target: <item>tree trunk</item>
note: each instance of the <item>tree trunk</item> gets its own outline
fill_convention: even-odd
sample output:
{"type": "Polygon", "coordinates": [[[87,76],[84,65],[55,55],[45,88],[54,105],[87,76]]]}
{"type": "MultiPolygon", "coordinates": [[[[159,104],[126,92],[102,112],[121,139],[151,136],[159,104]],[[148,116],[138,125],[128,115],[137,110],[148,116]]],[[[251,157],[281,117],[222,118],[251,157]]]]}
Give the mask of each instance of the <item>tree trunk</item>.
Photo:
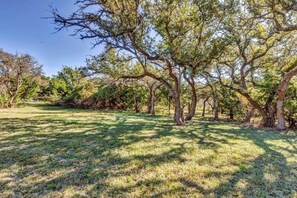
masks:
{"type": "Polygon", "coordinates": [[[217,94],[213,94],[213,108],[214,120],[217,121],[219,120],[219,114],[218,103],[218,99],[216,95],[217,94]]]}
{"type": "Polygon", "coordinates": [[[171,98],[172,97],[168,96],[168,114],[170,117],[171,112],[170,114],[171,106],[171,98]]]}
{"type": "Polygon", "coordinates": [[[152,109],[151,105],[152,95],[150,94],[152,94],[150,90],[149,94],[148,101],[147,105],[148,103],[147,109],[147,113],[150,114],[151,114],[151,107],[152,109]]]}
{"type": "Polygon", "coordinates": [[[244,123],[248,124],[249,123],[250,123],[252,117],[253,117],[255,110],[255,108],[254,107],[250,107],[249,109],[249,107],[245,107],[246,109],[245,110],[246,114],[244,119],[244,123]]]}
{"type": "Polygon", "coordinates": [[[137,113],[141,112],[139,110],[138,99],[136,94],[134,93],[133,95],[134,107],[135,112],[137,113]]]}
{"type": "Polygon", "coordinates": [[[275,125],[275,120],[273,115],[268,115],[270,114],[266,115],[266,116],[262,118],[262,123],[264,127],[274,127],[275,125]]]}
{"type": "Polygon", "coordinates": [[[191,85],[191,92],[192,90],[191,97],[191,101],[189,110],[188,114],[187,114],[185,119],[188,120],[192,120],[192,119],[194,116],[196,112],[197,100],[197,95],[195,87],[195,84],[191,84],[190,87],[191,85]]]}
{"type": "Polygon", "coordinates": [[[278,98],[276,107],[277,109],[277,129],[281,130],[285,130],[286,128],[284,113],[284,100],[280,99],[279,100],[278,98]]]}
{"type": "Polygon", "coordinates": [[[239,92],[241,95],[245,97],[254,108],[258,110],[261,115],[262,119],[262,125],[265,127],[274,127],[275,123],[274,124],[275,119],[274,118],[274,114],[271,102],[267,103],[265,106],[265,108],[262,107],[260,103],[251,98],[251,96],[245,93],[241,92],[239,92]]]}
{"type": "Polygon", "coordinates": [[[151,95],[150,108],[151,108],[150,111],[150,115],[155,116],[155,91],[153,90],[151,95]]]}
{"type": "Polygon", "coordinates": [[[176,125],[181,126],[185,125],[185,122],[183,113],[183,109],[181,105],[180,98],[180,96],[175,96],[177,97],[173,97],[174,101],[174,120],[176,125]]]}
{"type": "Polygon", "coordinates": [[[176,125],[180,126],[185,125],[185,123],[183,113],[183,109],[181,105],[181,100],[180,96],[181,96],[180,76],[178,76],[174,73],[173,68],[173,67],[169,61],[165,59],[166,64],[164,65],[167,67],[168,71],[168,75],[172,78],[173,82],[173,84],[171,84],[164,79],[155,75],[151,73],[146,71],[146,75],[151,77],[163,84],[167,88],[171,95],[174,101],[174,121],[176,125]]]}
{"type": "Polygon", "coordinates": [[[288,118],[287,120],[289,124],[289,128],[292,129],[296,129],[297,127],[297,120],[293,118],[293,116],[294,115],[290,114],[289,113],[288,118]]]}
{"type": "Polygon", "coordinates": [[[230,107],[229,112],[229,118],[230,120],[234,120],[234,116],[233,107],[230,107]]]}
{"type": "Polygon", "coordinates": [[[148,104],[148,110],[147,110],[150,115],[154,116],[155,114],[155,103],[156,97],[155,97],[157,89],[162,85],[161,83],[157,84],[154,83],[154,84],[148,87],[149,91],[148,104]]]}
{"type": "Polygon", "coordinates": [[[295,75],[297,74],[297,67],[295,67],[295,68],[285,74],[279,86],[277,93],[277,107],[276,105],[277,111],[277,127],[279,130],[283,130],[286,129],[285,119],[284,114],[284,103],[286,91],[288,87],[290,79],[295,75]]]}
{"type": "Polygon", "coordinates": [[[205,114],[206,102],[208,101],[209,97],[207,97],[203,102],[203,106],[202,115],[204,118],[205,114]]]}

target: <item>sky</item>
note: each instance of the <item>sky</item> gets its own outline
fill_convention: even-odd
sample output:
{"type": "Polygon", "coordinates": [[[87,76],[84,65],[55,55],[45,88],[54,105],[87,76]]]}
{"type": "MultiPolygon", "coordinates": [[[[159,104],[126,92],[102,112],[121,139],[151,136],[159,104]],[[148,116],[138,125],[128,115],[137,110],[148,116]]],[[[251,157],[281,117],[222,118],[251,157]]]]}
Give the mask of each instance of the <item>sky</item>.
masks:
{"type": "Polygon", "coordinates": [[[74,0],[0,0],[0,48],[7,52],[14,53],[27,53],[33,56],[42,66],[46,76],[50,76],[55,74],[61,69],[63,65],[72,66],[83,66],[87,57],[98,54],[102,50],[100,46],[92,49],[92,40],[81,40],[77,37],[70,36],[73,32],[64,30],[57,33],[55,33],[55,25],[52,20],[43,18],[51,16],[50,9],[50,5],[53,7],[58,9],[62,15],[67,16],[76,8],[73,4],[74,0]]]}

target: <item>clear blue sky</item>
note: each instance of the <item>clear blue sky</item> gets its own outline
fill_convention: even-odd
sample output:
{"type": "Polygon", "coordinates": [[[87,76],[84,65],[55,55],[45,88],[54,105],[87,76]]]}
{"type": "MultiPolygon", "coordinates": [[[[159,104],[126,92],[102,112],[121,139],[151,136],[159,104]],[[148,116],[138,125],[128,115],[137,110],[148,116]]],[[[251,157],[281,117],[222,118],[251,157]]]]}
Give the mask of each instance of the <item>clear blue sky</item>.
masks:
{"type": "Polygon", "coordinates": [[[51,16],[49,5],[51,5],[56,8],[62,13],[66,15],[75,10],[75,6],[73,6],[74,0],[0,0],[0,47],[6,51],[12,53],[28,53],[37,59],[40,64],[42,64],[46,75],[52,75],[57,73],[57,71],[61,69],[62,65],[75,66],[79,66],[83,65],[86,58],[90,55],[94,55],[99,53],[101,49],[99,48],[92,49],[91,40],[83,40],[70,36],[71,31],[62,31],[54,34],[55,30],[54,29],[55,26],[51,20],[41,18],[51,16]]]}

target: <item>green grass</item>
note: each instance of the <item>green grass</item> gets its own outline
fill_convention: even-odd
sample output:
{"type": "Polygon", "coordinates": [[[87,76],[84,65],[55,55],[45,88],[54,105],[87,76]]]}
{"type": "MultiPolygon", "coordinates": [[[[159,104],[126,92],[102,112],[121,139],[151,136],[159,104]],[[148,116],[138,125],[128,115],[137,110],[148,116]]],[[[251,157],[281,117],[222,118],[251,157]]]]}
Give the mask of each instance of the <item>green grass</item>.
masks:
{"type": "Polygon", "coordinates": [[[70,109],[39,104],[32,104],[19,109],[0,110],[0,197],[130,197],[297,197],[297,138],[295,133],[284,134],[273,131],[268,131],[245,128],[241,128],[237,125],[228,123],[204,121],[196,119],[185,127],[177,127],[172,124],[170,117],[151,117],[144,114],[137,114],[121,112],[110,112],[70,109]]]}

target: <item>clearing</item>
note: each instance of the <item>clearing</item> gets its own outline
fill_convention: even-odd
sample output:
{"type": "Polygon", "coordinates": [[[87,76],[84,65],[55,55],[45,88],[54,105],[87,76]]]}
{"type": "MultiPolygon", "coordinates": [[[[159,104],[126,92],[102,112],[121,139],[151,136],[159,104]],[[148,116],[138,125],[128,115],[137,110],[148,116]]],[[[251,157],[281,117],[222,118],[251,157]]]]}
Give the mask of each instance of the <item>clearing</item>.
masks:
{"type": "Polygon", "coordinates": [[[283,134],[278,132],[246,128],[230,123],[205,121],[197,118],[185,127],[177,127],[173,125],[171,118],[158,116],[153,117],[143,114],[137,114],[126,112],[111,112],[71,109],[40,104],[29,104],[24,107],[17,109],[0,110],[0,197],[153,197],[206,197],[224,196],[229,197],[297,197],[297,135],[293,133],[283,134]]]}

